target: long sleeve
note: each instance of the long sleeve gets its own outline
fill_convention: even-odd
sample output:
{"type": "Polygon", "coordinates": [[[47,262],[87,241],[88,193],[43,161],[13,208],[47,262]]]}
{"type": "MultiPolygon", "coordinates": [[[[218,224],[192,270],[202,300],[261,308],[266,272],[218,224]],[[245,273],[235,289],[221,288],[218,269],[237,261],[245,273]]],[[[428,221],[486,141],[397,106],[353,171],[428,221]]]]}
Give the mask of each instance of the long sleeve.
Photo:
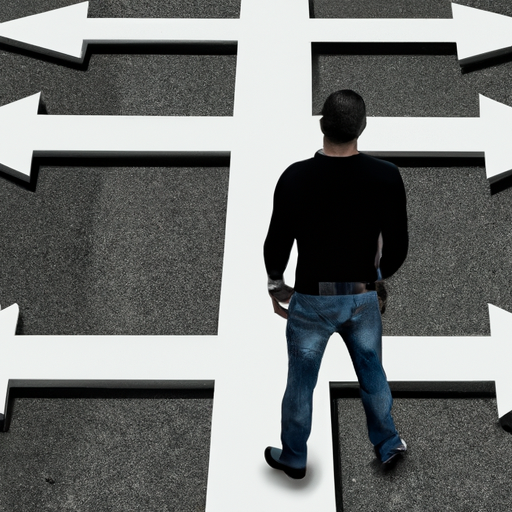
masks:
{"type": "Polygon", "coordinates": [[[264,245],[264,259],[268,277],[274,280],[282,279],[287,265],[294,240],[293,230],[290,219],[291,206],[291,202],[284,189],[282,178],[277,184],[274,196],[273,211],[267,236],[264,245]]]}
{"type": "Polygon", "coordinates": [[[403,182],[398,171],[396,177],[390,184],[389,190],[383,195],[384,201],[382,208],[382,231],[383,243],[382,258],[380,262],[380,267],[383,279],[389,277],[395,273],[405,261],[408,250],[408,228],[406,198],[403,182]]]}
{"type": "Polygon", "coordinates": [[[297,241],[298,255],[294,286],[296,292],[317,295],[319,282],[373,282],[376,278],[375,256],[377,249],[377,238],[382,232],[383,244],[380,267],[383,278],[393,275],[404,262],[408,249],[407,215],[405,189],[398,168],[393,164],[360,153],[350,157],[330,157],[317,153],[314,158],[292,164],[280,177],[275,190],[272,216],[264,247],[264,258],[269,279],[280,281],[287,266],[293,243],[297,241]]]}

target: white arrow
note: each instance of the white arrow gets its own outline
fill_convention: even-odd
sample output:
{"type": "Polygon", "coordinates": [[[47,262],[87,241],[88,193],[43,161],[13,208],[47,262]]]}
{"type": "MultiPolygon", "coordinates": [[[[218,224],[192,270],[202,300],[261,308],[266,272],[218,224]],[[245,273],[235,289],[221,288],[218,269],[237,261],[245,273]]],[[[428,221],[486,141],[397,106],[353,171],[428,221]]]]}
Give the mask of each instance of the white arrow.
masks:
{"type": "Polygon", "coordinates": [[[218,373],[220,365],[215,355],[218,348],[216,336],[178,337],[143,337],[144,344],[139,337],[101,336],[52,337],[46,336],[14,336],[19,315],[19,308],[16,303],[0,311],[0,338],[2,345],[2,354],[12,356],[9,360],[8,368],[2,368],[0,379],[0,411],[5,409],[5,392],[8,381],[5,372],[24,380],[167,380],[170,374],[173,380],[214,380],[218,373]],[[54,362],[45,361],[45,347],[51,346],[54,362]],[[113,365],[114,354],[119,363],[113,365]],[[104,357],[97,357],[100,352],[104,352],[104,357]]]}
{"type": "MultiPolygon", "coordinates": [[[[6,172],[29,181],[32,156],[86,156],[144,154],[151,155],[167,155],[185,153],[228,153],[234,141],[233,118],[227,117],[105,116],[57,116],[37,115],[40,93],[13,103],[0,107],[0,168],[6,172]]],[[[480,95],[480,118],[368,117],[368,125],[360,140],[360,150],[380,156],[453,156],[485,157],[487,177],[492,183],[506,176],[512,170],[512,150],[509,143],[512,137],[512,108],[480,95]]],[[[310,144],[313,151],[320,143],[318,125],[318,118],[314,116],[311,126],[310,144]]]]}
{"type": "Polygon", "coordinates": [[[458,58],[461,65],[467,64],[512,51],[512,18],[499,14],[452,3],[453,19],[312,19],[313,33],[313,41],[318,42],[390,43],[456,43],[458,58]]]}
{"type": "Polygon", "coordinates": [[[512,168],[512,150],[510,144],[512,136],[512,108],[480,95],[480,118],[415,118],[411,117],[395,118],[369,118],[367,127],[360,140],[360,149],[381,156],[485,156],[487,177],[491,183],[505,177],[512,168]]]}
{"type": "Polygon", "coordinates": [[[41,98],[39,93],[0,108],[0,169],[29,182],[32,156],[69,155],[94,156],[131,155],[135,154],[156,155],[186,154],[192,152],[196,154],[228,153],[232,146],[233,131],[232,127],[233,119],[229,117],[116,116],[58,116],[36,115],[41,98]]]}
{"type": "MultiPolygon", "coordinates": [[[[114,44],[119,43],[199,42],[234,43],[239,39],[239,20],[227,19],[110,19],[106,18],[94,19],[87,18],[88,1],[20,19],[0,23],[0,41],[10,44],[73,61],[82,62],[88,43],[114,44]]],[[[512,18],[502,15],[452,3],[453,19],[312,19],[303,25],[310,40],[316,42],[426,43],[431,42],[456,43],[459,62],[465,64],[510,52],[512,48],[512,18]]]]}
{"type": "MultiPolygon", "coordinates": [[[[213,450],[209,478],[209,489],[219,480],[224,482],[232,480],[237,467],[252,484],[245,490],[254,489],[254,500],[245,509],[258,512],[265,503],[265,510],[310,510],[312,499],[319,510],[334,510],[334,490],[332,481],[325,477],[332,471],[333,457],[330,439],[331,425],[329,381],[356,381],[350,358],[339,337],[332,338],[325,354],[315,397],[314,427],[310,442],[309,475],[305,482],[290,482],[284,475],[271,471],[262,463],[261,448],[278,424],[279,394],[276,389],[276,377],[266,371],[285,363],[285,353],[273,352],[274,362],[267,364],[256,351],[234,350],[216,337],[135,337],[69,336],[59,337],[14,335],[18,316],[17,304],[0,311],[0,339],[2,343],[2,357],[9,362],[8,373],[18,380],[62,381],[163,381],[172,376],[172,380],[215,380],[214,406],[214,421],[217,430],[227,432],[228,440],[223,442],[224,450],[219,455],[213,450]],[[241,432],[248,446],[229,445],[229,432],[241,432]],[[253,376],[259,373],[260,379],[232,380],[238,374],[243,367],[253,376]],[[50,343],[53,357],[47,357],[50,343]],[[225,357],[228,347],[231,357],[225,357]]],[[[512,326],[512,314],[489,304],[491,336],[469,337],[384,337],[383,346],[387,376],[390,381],[495,381],[498,415],[502,417],[512,410],[512,376],[509,371],[510,337],[512,326]]],[[[235,492],[211,497],[207,511],[228,510],[234,512],[247,495],[235,492]]],[[[0,410],[7,410],[8,379],[4,368],[0,378],[0,410]]]]}
{"type": "MultiPolygon", "coordinates": [[[[471,118],[467,117],[446,118],[442,117],[368,117],[366,128],[359,140],[359,150],[381,157],[405,156],[432,157],[436,156],[453,157],[485,157],[487,179],[492,183],[509,175],[512,170],[512,149],[510,145],[512,138],[512,108],[480,94],[480,117],[471,118]]],[[[319,116],[315,116],[310,123],[310,139],[320,146],[319,127],[319,116]]]]}
{"type": "Polygon", "coordinates": [[[13,45],[72,61],[83,62],[88,43],[110,44],[115,43],[154,43],[171,42],[188,43],[193,42],[212,43],[235,43],[238,39],[238,19],[109,19],[103,18],[93,19],[87,18],[89,1],[7,22],[0,23],[0,41],[13,45]]]}

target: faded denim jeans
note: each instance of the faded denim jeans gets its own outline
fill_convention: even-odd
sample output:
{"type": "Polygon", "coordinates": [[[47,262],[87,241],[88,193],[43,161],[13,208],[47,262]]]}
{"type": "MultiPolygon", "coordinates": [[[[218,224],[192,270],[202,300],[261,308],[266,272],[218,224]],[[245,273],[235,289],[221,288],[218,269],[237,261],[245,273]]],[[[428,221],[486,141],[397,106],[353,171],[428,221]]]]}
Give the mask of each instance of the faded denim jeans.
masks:
{"type": "Polygon", "coordinates": [[[286,332],[289,364],[287,385],[282,404],[282,424],[281,439],[283,447],[280,461],[290,467],[301,468],[306,466],[307,456],[307,441],[311,432],[313,391],[316,385],[321,362],[328,341],[333,332],[338,332],[345,342],[351,357],[359,382],[361,398],[366,415],[369,438],[383,460],[401,443],[391,415],[392,397],[381,361],[382,325],[377,295],[374,291],[353,295],[316,296],[294,293],[289,306],[286,332]]]}

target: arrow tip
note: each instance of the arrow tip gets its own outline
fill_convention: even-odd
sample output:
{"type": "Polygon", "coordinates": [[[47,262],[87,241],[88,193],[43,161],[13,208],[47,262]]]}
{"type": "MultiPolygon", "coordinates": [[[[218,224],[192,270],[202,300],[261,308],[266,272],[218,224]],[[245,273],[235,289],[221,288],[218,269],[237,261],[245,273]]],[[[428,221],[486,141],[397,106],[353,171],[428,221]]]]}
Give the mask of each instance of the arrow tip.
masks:
{"type": "Polygon", "coordinates": [[[16,303],[0,311],[0,340],[5,340],[15,335],[16,327],[18,322],[19,312],[19,307],[16,303]]]}
{"type": "Polygon", "coordinates": [[[0,107],[0,169],[5,172],[25,181],[30,181],[30,176],[32,161],[33,150],[31,136],[31,132],[40,102],[41,92],[33,95],[0,107]]]}
{"type": "Polygon", "coordinates": [[[512,18],[507,16],[458,4],[452,3],[452,9],[453,17],[456,23],[456,34],[458,59],[460,64],[464,65],[512,52],[512,18]]]}
{"type": "Polygon", "coordinates": [[[512,346],[510,336],[510,328],[512,325],[512,313],[488,303],[489,310],[491,331],[491,338],[497,343],[493,357],[493,371],[495,375],[496,393],[499,421],[503,429],[512,432],[512,391],[510,379],[510,356],[512,353],[512,346]]]}
{"type": "Polygon", "coordinates": [[[6,22],[0,24],[0,41],[10,45],[19,47],[76,62],[83,62],[85,51],[85,44],[82,36],[84,23],[87,18],[88,8],[88,1],[26,17],[6,22]]]}
{"type": "Polygon", "coordinates": [[[491,327],[502,328],[507,333],[510,329],[510,325],[509,325],[512,321],[512,313],[490,303],[488,303],[490,323],[491,323],[491,327]]]}
{"type": "Polygon", "coordinates": [[[482,124],[481,134],[485,155],[486,174],[489,181],[493,183],[511,174],[512,170],[512,148],[509,143],[512,138],[512,107],[486,97],[480,94],[480,116],[482,124]]]}

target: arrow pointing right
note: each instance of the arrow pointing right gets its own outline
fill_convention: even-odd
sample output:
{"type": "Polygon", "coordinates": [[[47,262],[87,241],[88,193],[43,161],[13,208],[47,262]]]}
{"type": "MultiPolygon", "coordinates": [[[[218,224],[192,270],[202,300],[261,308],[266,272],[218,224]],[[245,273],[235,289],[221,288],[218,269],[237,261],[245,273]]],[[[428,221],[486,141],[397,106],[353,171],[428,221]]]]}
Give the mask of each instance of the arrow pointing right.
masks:
{"type": "MultiPolygon", "coordinates": [[[[480,94],[480,117],[471,118],[467,117],[446,118],[442,117],[368,117],[367,126],[360,138],[358,146],[360,151],[380,157],[411,156],[428,157],[438,156],[451,157],[485,157],[487,178],[492,183],[504,178],[512,172],[512,108],[480,94]]],[[[310,140],[315,141],[315,149],[319,146],[318,124],[319,116],[313,116],[310,130],[310,140]]]]}
{"type": "MultiPolygon", "coordinates": [[[[241,19],[156,19],[88,18],[88,1],[23,18],[0,23],[0,42],[82,63],[88,43],[116,44],[123,43],[193,42],[198,43],[234,43],[239,39],[241,19]]],[[[303,26],[296,28],[308,36],[312,42],[363,42],[421,43],[436,42],[445,43],[456,42],[459,61],[461,65],[467,64],[512,51],[512,18],[498,14],[457,4],[452,4],[453,19],[311,19],[302,21],[303,26]]]]}
{"type": "Polygon", "coordinates": [[[512,52],[512,18],[499,14],[452,3],[453,19],[312,19],[312,41],[317,42],[391,43],[456,43],[459,63],[464,65],[507,53],[512,52]]]}

